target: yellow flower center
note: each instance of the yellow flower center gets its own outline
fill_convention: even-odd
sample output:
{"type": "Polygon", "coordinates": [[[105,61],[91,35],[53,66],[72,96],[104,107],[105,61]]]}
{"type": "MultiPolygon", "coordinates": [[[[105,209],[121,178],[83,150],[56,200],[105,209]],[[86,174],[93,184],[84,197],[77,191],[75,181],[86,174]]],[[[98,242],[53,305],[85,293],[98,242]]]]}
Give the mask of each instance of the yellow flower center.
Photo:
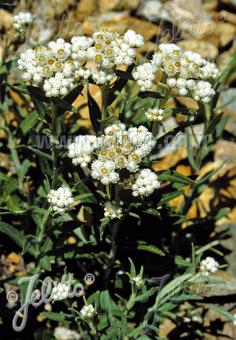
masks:
{"type": "Polygon", "coordinates": [[[102,168],[100,169],[102,170],[100,170],[102,174],[107,174],[108,173],[108,169],[104,167],[102,168]]]}
{"type": "Polygon", "coordinates": [[[59,49],[57,53],[60,55],[64,55],[64,50],[63,49],[59,49]]]}
{"type": "Polygon", "coordinates": [[[102,49],[102,45],[100,43],[96,43],[95,46],[95,47],[97,50],[101,50],[102,49]]]}
{"type": "Polygon", "coordinates": [[[115,152],[114,151],[110,151],[109,153],[109,157],[112,158],[115,156],[115,152]]]}
{"type": "Polygon", "coordinates": [[[107,154],[107,150],[103,149],[100,151],[100,152],[102,156],[106,156],[107,154]]]}
{"type": "Polygon", "coordinates": [[[107,55],[112,55],[113,54],[113,50],[111,49],[107,49],[106,52],[107,55]]]}
{"type": "Polygon", "coordinates": [[[131,157],[133,161],[138,161],[139,159],[138,155],[136,154],[132,154],[131,157]]]}
{"type": "Polygon", "coordinates": [[[52,59],[48,59],[47,62],[50,66],[51,65],[54,63],[54,60],[52,59]]]}
{"type": "Polygon", "coordinates": [[[100,63],[102,60],[102,56],[100,55],[96,55],[95,58],[95,62],[100,63]]]}

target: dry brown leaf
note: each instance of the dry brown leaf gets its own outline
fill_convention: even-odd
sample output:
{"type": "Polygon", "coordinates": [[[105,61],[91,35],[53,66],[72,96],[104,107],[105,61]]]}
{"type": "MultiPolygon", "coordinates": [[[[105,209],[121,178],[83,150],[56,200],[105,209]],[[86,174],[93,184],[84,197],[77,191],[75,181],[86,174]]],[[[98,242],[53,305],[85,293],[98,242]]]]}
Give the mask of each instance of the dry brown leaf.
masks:
{"type": "Polygon", "coordinates": [[[221,162],[225,162],[228,164],[235,164],[236,166],[236,157],[235,159],[236,151],[236,144],[233,142],[220,140],[214,147],[215,152],[214,155],[214,159],[217,161],[221,162]]]}
{"type": "Polygon", "coordinates": [[[80,0],[77,6],[75,14],[76,18],[80,20],[81,21],[83,21],[86,17],[91,15],[97,11],[98,4],[96,0],[80,0]]]}
{"type": "Polygon", "coordinates": [[[218,51],[217,47],[210,43],[204,40],[199,40],[189,39],[185,39],[187,40],[183,40],[178,43],[179,46],[186,50],[191,50],[191,51],[199,53],[203,58],[210,59],[215,59],[218,55],[218,51]]]}
{"type": "Polygon", "coordinates": [[[153,170],[157,171],[166,170],[170,168],[175,166],[178,162],[186,158],[187,157],[187,153],[186,149],[177,149],[176,151],[170,154],[152,165],[153,170]]]}
{"type": "Polygon", "coordinates": [[[3,9],[0,9],[0,30],[5,29],[5,30],[9,30],[11,28],[13,21],[13,15],[7,11],[3,9]]]}
{"type": "Polygon", "coordinates": [[[235,26],[229,23],[218,23],[215,25],[215,29],[214,33],[220,40],[220,46],[225,46],[232,41],[235,37],[235,33],[236,29],[235,26]]]}

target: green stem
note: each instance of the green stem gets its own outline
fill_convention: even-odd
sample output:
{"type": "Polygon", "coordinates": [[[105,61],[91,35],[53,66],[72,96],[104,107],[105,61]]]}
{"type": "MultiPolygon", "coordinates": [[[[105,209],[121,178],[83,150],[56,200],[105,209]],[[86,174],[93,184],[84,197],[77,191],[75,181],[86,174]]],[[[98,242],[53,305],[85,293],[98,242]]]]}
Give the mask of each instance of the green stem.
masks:
{"type": "Polygon", "coordinates": [[[52,143],[52,147],[53,169],[52,182],[51,187],[54,188],[56,183],[58,169],[57,168],[57,162],[58,158],[57,155],[56,142],[57,138],[56,125],[56,121],[57,115],[56,108],[54,105],[52,112],[52,121],[51,130],[53,138],[52,143]]]}
{"type": "Polygon", "coordinates": [[[9,146],[11,154],[12,159],[14,164],[15,170],[18,177],[18,181],[19,189],[22,190],[23,190],[23,179],[21,173],[21,164],[19,159],[18,154],[16,150],[16,147],[13,135],[12,134],[10,129],[8,127],[7,129],[9,144],[9,146]]]}
{"type": "Polygon", "coordinates": [[[102,99],[102,108],[101,117],[102,121],[106,119],[108,117],[107,102],[108,89],[106,85],[103,85],[101,89],[102,99]]]}
{"type": "Polygon", "coordinates": [[[155,121],[154,123],[153,121],[152,129],[152,133],[154,137],[156,137],[158,133],[159,129],[159,122],[155,121]]]}

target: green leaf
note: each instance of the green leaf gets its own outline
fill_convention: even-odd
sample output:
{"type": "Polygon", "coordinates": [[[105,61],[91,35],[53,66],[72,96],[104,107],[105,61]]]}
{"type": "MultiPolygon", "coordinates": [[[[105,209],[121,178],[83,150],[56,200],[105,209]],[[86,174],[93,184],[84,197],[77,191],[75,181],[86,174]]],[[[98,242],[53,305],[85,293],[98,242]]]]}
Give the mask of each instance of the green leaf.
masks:
{"type": "Polygon", "coordinates": [[[89,88],[87,92],[88,100],[88,105],[90,118],[93,128],[96,132],[100,130],[100,123],[99,123],[101,119],[101,111],[97,103],[94,99],[90,94],[89,90],[89,88]]]}
{"type": "Polygon", "coordinates": [[[226,207],[225,208],[221,208],[218,212],[214,217],[215,220],[217,221],[222,218],[228,215],[230,212],[231,211],[230,208],[226,207]]]}
{"type": "Polygon", "coordinates": [[[179,190],[177,191],[176,191],[168,193],[162,195],[162,200],[161,198],[160,204],[163,204],[168,202],[172,200],[177,197],[179,197],[182,193],[183,195],[183,190],[179,190]]]}
{"type": "Polygon", "coordinates": [[[154,287],[152,287],[152,288],[148,290],[144,293],[137,296],[135,299],[136,302],[141,302],[146,301],[146,300],[157,292],[158,288],[154,287]]]}
{"type": "Polygon", "coordinates": [[[158,99],[163,98],[163,95],[161,93],[150,91],[144,91],[146,92],[141,92],[137,95],[141,98],[145,98],[149,97],[158,99]]]}
{"type": "Polygon", "coordinates": [[[65,318],[64,317],[63,313],[47,312],[42,312],[40,315],[50,320],[59,322],[63,322],[65,318]]]}
{"type": "Polygon", "coordinates": [[[115,72],[118,77],[122,79],[130,80],[134,80],[133,76],[131,76],[133,75],[129,73],[121,70],[116,70],[115,72]]]}
{"type": "Polygon", "coordinates": [[[106,311],[110,311],[116,309],[117,309],[117,307],[115,303],[110,296],[110,294],[108,290],[104,291],[101,291],[100,294],[100,306],[102,310],[106,311]]]}
{"type": "Polygon", "coordinates": [[[213,305],[208,305],[208,307],[209,309],[214,311],[228,319],[232,321],[234,321],[235,320],[234,315],[229,312],[222,309],[213,305]]]}
{"type": "Polygon", "coordinates": [[[131,258],[128,258],[128,259],[130,263],[130,273],[131,277],[136,277],[136,269],[134,264],[131,258]]]}
{"type": "Polygon", "coordinates": [[[174,183],[175,182],[185,184],[195,184],[195,181],[194,181],[188,177],[183,175],[180,173],[176,171],[167,171],[163,172],[158,176],[159,180],[164,181],[169,181],[174,183]]]}
{"type": "MultiPolygon", "coordinates": [[[[113,86],[112,87],[109,92],[110,92],[108,97],[107,102],[108,106],[112,104],[117,97],[116,92],[121,92],[122,90],[126,85],[129,79],[132,79],[127,77],[132,77],[132,75],[131,74],[134,67],[134,64],[133,64],[129,66],[128,67],[125,73],[126,73],[126,78],[119,77],[115,82],[113,86]]],[[[122,75],[124,76],[123,72],[122,75]]]]}
{"type": "Polygon", "coordinates": [[[150,245],[140,244],[142,245],[138,245],[137,249],[140,250],[148,251],[149,252],[160,255],[161,256],[165,256],[165,253],[161,250],[155,246],[154,245],[150,245]]]}
{"type": "MultiPolygon", "coordinates": [[[[26,239],[24,235],[24,234],[14,227],[9,224],[4,222],[0,222],[0,231],[8,236],[22,249],[24,248],[24,244],[26,243],[26,239]]],[[[34,256],[35,254],[35,250],[34,252],[33,248],[29,248],[31,249],[28,249],[28,253],[29,253],[34,256]]]]}
{"type": "Polygon", "coordinates": [[[37,112],[35,111],[33,111],[21,122],[20,127],[24,135],[25,135],[35,126],[38,121],[39,116],[37,112]]]}
{"type": "Polygon", "coordinates": [[[100,240],[102,240],[103,234],[106,227],[109,223],[110,222],[109,218],[103,218],[102,220],[101,218],[101,223],[99,228],[100,230],[100,240]]]}
{"type": "Polygon", "coordinates": [[[159,211],[154,208],[149,208],[145,210],[144,209],[144,213],[145,213],[149,215],[156,216],[160,216],[160,215],[159,211]]]}

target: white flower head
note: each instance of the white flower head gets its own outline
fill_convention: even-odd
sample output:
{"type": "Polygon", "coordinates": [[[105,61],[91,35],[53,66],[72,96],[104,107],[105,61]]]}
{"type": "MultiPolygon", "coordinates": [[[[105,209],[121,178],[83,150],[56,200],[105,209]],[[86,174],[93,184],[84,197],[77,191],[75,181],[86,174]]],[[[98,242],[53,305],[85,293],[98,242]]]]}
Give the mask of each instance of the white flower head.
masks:
{"type": "Polygon", "coordinates": [[[57,300],[62,300],[66,299],[69,295],[70,291],[70,285],[69,285],[65,283],[60,282],[54,287],[53,287],[51,295],[52,299],[56,301],[57,300]]]}
{"type": "Polygon", "coordinates": [[[112,183],[117,183],[119,180],[119,174],[115,172],[115,163],[109,160],[103,161],[98,159],[93,162],[91,168],[92,168],[91,175],[94,179],[98,179],[99,180],[105,185],[112,183]]]}
{"type": "Polygon", "coordinates": [[[123,214],[122,208],[121,208],[115,204],[111,202],[107,202],[105,203],[104,212],[104,217],[106,217],[112,220],[113,219],[122,219],[120,218],[124,215],[123,214]]]}
{"type": "Polygon", "coordinates": [[[132,193],[134,197],[138,197],[138,196],[142,197],[146,197],[152,194],[156,189],[160,188],[160,183],[158,179],[158,177],[154,172],[149,169],[142,169],[136,176],[136,178],[135,182],[132,186],[132,193]]]}
{"type": "Polygon", "coordinates": [[[92,304],[87,304],[89,305],[85,305],[81,310],[80,313],[82,317],[82,318],[91,319],[92,319],[95,314],[95,310],[92,304]]]}
{"type": "Polygon", "coordinates": [[[203,276],[209,276],[209,275],[214,273],[218,271],[219,267],[219,263],[213,258],[212,257],[208,257],[206,258],[200,262],[200,271],[203,276]]]}
{"type": "Polygon", "coordinates": [[[128,30],[124,35],[124,41],[129,44],[130,47],[139,47],[143,46],[144,42],[144,39],[142,35],[138,34],[134,31],[132,30],[128,30]]]}
{"type": "Polygon", "coordinates": [[[71,158],[74,165],[79,165],[83,168],[88,166],[88,165],[92,160],[92,154],[95,149],[97,146],[97,138],[98,137],[94,136],[84,135],[86,136],[79,136],[75,138],[75,141],[68,146],[68,156],[71,158]]]}
{"type": "Polygon", "coordinates": [[[56,212],[63,213],[71,207],[71,206],[74,202],[70,189],[66,187],[62,186],[63,187],[60,187],[56,190],[52,189],[47,196],[48,200],[48,201],[52,206],[53,210],[56,212]]]}
{"type": "Polygon", "coordinates": [[[148,109],[145,113],[146,116],[149,121],[157,121],[161,122],[163,120],[164,116],[164,110],[162,109],[157,108],[159,107],[156,107],[148,109]]]}
{"type": "Polygon", "coordinates": [[[151,88],[153,84],[155,77],[156,67],[151,64],[152,63],[144,63],[144,64],[137,66],[133,73],[133,76],[134,78],[137,82],[140,87],[141,92],[142,91],[145,91],[151,88]]]}
{"type": "Polygon", "coordinates": [[[13,18],[13,26],[18,32],[23,33],[26,29],[27,27],[31,25],[31,24],[34,20],[34,18],[32,14],[28,12],[18,12],[13,18]]]}
{"type": "Polygon", "coordinates": [[[77,332],[64,327],[56,327],[54,331],[54,336],[56,339],[57,340],[77,340],[81,339],[80,335],[77,332]]]}

